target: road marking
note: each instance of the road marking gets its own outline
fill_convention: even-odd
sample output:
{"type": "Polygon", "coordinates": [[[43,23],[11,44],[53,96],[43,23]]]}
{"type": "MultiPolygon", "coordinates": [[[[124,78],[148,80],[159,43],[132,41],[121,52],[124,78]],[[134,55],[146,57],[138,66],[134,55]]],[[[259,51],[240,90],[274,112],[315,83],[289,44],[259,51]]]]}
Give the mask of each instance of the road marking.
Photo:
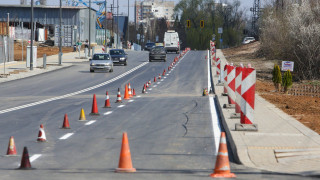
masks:
{"type": "Polygon", "coordinates": [[[153,88],[148,89],[151,91],[152,89],[153,88]]]}
{"type": "Polygon", "coordinates": [[[104,115],[108,115],[112,113],[112,111],[107,111],[109,112],[104,113],[104,115]]]}
{"type": "Polygon", "coordinates": [[[118,108],[121,108],[125,106],[126,105],[119,105],[118,108]]]}
{"type": "Polygon", "coordinates": [[[164,77],[165,80],[167,77],[164,77]]]}
{"type": "Polygon", "coordinates": [[[0,115],[1,114],[14,111],[17,110],[22,109],[33,106],[42,104],[53,101],[62,99],[76,95],[93,90],[94,89],[104,86],[119,79],[128,75],[133,72],[149,63],[150,62],[145,62],[141,64],[122,74],[112,79],[99,84],[94,86],[90,87],[74,92],[60,96],[59,96],[52,98],[31,103],[15,107],[3,110],[0,111],[0,115]]]}
{"type": "Polygon", "coordinates": [[[36,160],[37,159],[43,155],[40,154],[33,154],[35,155],[31,156],[29,160],[31,161],[29,162],[32,162],[36,160]]]}
{"type": "Polygon", "coordinates": [[[134,100],[130,100],[127,102],[134,102],[134,100]]]}
{"type": "Polygon", "coordinates": [[[140,98],[142,96],[137,96],[137,98],[140,98]]]}
{"type": "Polygon", "coordinates": [[[92,120],[86,123],[84,124],[86,125],[90,125],[96,122],[96,120],[92,120]]]}
{"type": "Polygon", "coordinates": [[[160,80],[161,82],[165,80],[163,79],[160,80]]]}
{"type": "Polygon", "coordinates": [[[156,85],[153,86],[154,88],[158,86],[156,85]]]}
{"type": "Polygon", "coordinates": [[[170,74],[165,74],[168,76],[170,74]]]}
{"type": "Polygon", "coordinates": [[[156,83],[158,84],[162,83],[160,82],[156,83]]]}
{"type": "Polygon", "coordinates": [[[66,134],[58,139],[63,140],[67,139],[75,133],[68,133],[66,134]]]}

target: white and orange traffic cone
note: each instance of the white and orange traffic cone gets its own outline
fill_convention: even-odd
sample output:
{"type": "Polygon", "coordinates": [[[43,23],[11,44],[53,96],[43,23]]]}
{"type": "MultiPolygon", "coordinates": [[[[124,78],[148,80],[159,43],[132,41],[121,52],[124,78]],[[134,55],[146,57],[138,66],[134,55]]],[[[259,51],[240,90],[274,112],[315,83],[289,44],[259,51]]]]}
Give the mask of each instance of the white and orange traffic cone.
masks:
{"type": "Polygon", "coordinates": [[[132,91],[132,95],[135,96],[136,96],[135,89],[133,87],[132,91]]]}
{"type": "Polygon", "coordinates": [[[149,89],[149,85],[147,81],[145,85],[147,89],[148,87],[149,89]]]}
{"type": "Polygon", "coordinates": [[[8,149],[7,150],[7,154],[5,155],[10,156],[16,156],[17,154],[16,148],[13,136],[11,136],[9,140],[8,149]]]}
{"type": "Polygon", "coordinates": [[[151,80],[148,81],[149,85],[151,85],[151,80]]]}
{"type": "Polygon", "coordinates": [[[225,132],[221,132],[221,136],[220,141],[218,153],[217,157],[214,172],[209,176],[216,178],[234,178],[236,177],[235,174],[230,172],[230,168],[228,155],[227,142],[225,132]]]}
{"type": "Polygon", "coordinates": [[[106,91],[106,95],[105,104],[104,108],[111,108],[110,101],[108,93],[108,91],[106,91]]]}
{"type": "Polygon", "coordinates": [[[159,73],[158,79],[161,79],[161,75],[159,73]]]}
{"type": "Polygon", "coordinates": [[[146,93],[146,84],[144,84],[142,91],[142,93],[146,93]]]}
{"type": "Polygon", "coordinates": [[[117,99],[115,103],[122,103],[121,95],[120,90],[118,87],[117,99]]]}
{"type": "Polygon", "coordinates": [[[165,76],[166,70],[164,69],[162,76],[165,76]]]}
{"type": "Polygon", "coordinates": [[[128,83],[128,92],[129,98],[133,97],[132,93],[132,89],[131,88],[130,83],[128,83]]]}
{"type": "Polygon", "coordinates": [[[156,82],[157,81],[155,76],[154,78],[154,82],[156,82]]]}
{"type": "Polygon", "coordinates": [[[37,140],[39,142],[45,142],[46,141],[46,137],[44,129],[43,124],[41,124],[40,127],[37,140]]]}

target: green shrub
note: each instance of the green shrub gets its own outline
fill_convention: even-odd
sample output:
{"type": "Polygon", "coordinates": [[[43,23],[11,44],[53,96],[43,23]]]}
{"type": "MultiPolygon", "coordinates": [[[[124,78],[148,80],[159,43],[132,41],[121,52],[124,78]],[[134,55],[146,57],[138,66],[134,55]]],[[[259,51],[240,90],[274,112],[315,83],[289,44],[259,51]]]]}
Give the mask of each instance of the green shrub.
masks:
{"type": "Polygon", "coordinates": [[[276,84],[280,83],[281,85],[282,81],[282,77],[281,73],[280,68],[279,66],[275,64],[274,67],[272,74],[273,74],[272,81],[276,84]]]}
{"type": "Polygon", "coordinates": [[[290,88],[292,85],[292,75],[290,71],[291,70],[287,70],[284,74],[283,76],[282,85],[282,86],[286,88],[290,88]]]}

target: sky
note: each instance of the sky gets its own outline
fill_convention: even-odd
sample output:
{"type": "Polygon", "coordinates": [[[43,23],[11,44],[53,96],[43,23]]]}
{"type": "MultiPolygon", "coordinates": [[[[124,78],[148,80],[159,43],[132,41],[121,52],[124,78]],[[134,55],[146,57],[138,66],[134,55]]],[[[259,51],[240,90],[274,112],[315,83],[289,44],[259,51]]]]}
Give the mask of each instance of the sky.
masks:
{"type": "MultiPolygon", "coordinates": [[[[123,13],[123,15],[127,15],[128,9],[128,0],[118,0],[119,2],[119,14],[123,13]]],[[[245,8],[247,12],[247,14],[250,14],[249,10],[253,5],[254,0],[240,0],[241,4],[241,8],[245,8]]],[[[135,0],[129,0],[129,15],[130,13],[129,19],[130,21],[134,21],[134,6],[135,0]]],[[[8,0],[0,0],[0,4],[13,4],[15,5],[20,4],[20,0],[10,0],[8,3],[8,0]]],[[[60,0],[47,0],[47,4],[50,5],[59,5],[60,0]]],[[[114,1],[116,5],[117,4],[117,0],[107,0],[107,3],[108,9],[113,2],[114,1]]],[[[94,8],[97,10],[100,8],[94,3],[91,4],[92,8],[94,8]]],[[[174,0],[176,5],[180,0],[174,0]]],[[[88,2],[90,0],[83,0],[84,2],[88,2]]],[[[31,0],[28,0],[28,4],[30,4],[31,0]]],[[[63,4],[65,3],[65,0],[62,0],[63,4]]],[[[91,0],[91,2],[94,2],[96,0],[91,0]]],[[[221,0],[214,0],[219,2],[221,0]]],[[[38,0],[34,0],[35,3],[38,0]]],[[[105,1],[103,0],[98,0],[101,1],[105,1]]],[[[168,1],[170,0],[166,0],[164,1],[168,1]]],[[[107,10],[110,11],[110,9],[107,10]]],[[[141,0],[136,0],[139,1],[141,0]]],[[[231,1],[233,0],[228,0],[231,1]]]]}

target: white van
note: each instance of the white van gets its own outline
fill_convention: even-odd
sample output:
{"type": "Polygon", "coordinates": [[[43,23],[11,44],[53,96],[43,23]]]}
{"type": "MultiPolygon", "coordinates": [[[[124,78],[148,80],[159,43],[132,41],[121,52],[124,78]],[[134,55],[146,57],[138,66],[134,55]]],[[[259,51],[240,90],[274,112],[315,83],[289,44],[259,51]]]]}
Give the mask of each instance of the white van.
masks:
{"type": "Polygon", "coordinates": [[[164,46],[167,52],[173,51],[177,53],[178,55],[180,51],[179,37],[178,33],[173,30],[167,30],[169,31],[165,32],[164,39],[164,46]]]}

